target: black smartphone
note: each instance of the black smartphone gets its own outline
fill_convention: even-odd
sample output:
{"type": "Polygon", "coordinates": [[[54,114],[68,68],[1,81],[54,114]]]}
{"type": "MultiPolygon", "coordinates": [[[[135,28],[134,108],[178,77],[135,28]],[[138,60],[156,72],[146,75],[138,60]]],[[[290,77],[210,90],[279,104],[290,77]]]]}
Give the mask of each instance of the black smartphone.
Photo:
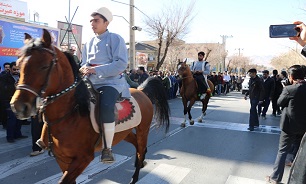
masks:
{"type": "Polygon", "coordinates": [[[279,25],[270,25],[269,30],[270,39],[271,38],[279,38],[290,37],[294,37],[299,36],[300,32],[300,28],[296,27],[298,25],[294,24],[283,24],[279,25]]]}

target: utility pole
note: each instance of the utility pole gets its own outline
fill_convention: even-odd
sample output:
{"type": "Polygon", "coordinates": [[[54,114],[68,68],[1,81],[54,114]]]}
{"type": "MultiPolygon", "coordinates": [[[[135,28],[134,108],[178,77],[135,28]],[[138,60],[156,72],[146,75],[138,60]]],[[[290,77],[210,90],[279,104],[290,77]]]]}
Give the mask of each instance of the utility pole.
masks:
{"type": "MultiPolygon", "coordinates": [[[[226,51],[227,53],[226,48],[226,40],[227,38],[231,38],[234,36],[230,35],[231,36],[225,35],[220,35],[222,38],[222,43],[224,46],[225,53],[226,51]]],[[[223,60],[223,65],[222,68],[224,72],[226,70],[225,65],[225,61],[226,57],[224,57],[223,60]]]]}
{"type": "Polygon", "coordinates": [[[234,50],[238,50],[238,56],[242,55],[241,54],[241,50],[243,50],[243,48],[238,48],[234,50]]]}
{"type": "Polygon", "coordinates": [[[135,64],[135,33],[133,29],[134,23],[134,0],[130,0],[130,35],[129,52],[129,68],[130,70],[135,68],[136,67],[135,64]]]}
{"type": "Polygon", "coordinates": [[[71,27],[70,26],[71,26],[70,22],[71,24],[70,20],[71,22],[70,17],[70,11],[71,1],[69,0],[69,4],[68,17],[69,23],[68,28],[69,26],[68,36],[68,51],[71,47],[70,38],[70,31],[71,27]]]}

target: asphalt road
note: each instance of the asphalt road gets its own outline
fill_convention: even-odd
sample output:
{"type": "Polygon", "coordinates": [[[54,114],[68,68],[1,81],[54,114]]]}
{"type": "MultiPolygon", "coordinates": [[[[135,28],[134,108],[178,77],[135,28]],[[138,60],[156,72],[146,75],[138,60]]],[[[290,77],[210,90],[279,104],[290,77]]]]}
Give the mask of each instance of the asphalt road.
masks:
{"type": "MultiPolygon", "coordinates": [[[[188,125],[184,128],[179,127],[184,118],[182,102],[180,98],[169,100],[171,111],[171,125],[169,133],[165,134],[163,130],[151,129],[148,142],[148,152],[146,156],[147,165],[141,170],[139,183],[144,184],[189,184],[193,183],[198,184],[265,184],[264,178],[271,173],[277,151],[279,135],[279,117],[271,117],[271,106],[266,120],[260,119],[260,128],[253,132],[247,131],[250,104],[248,100],[244,100],[240,92],[232,92],[225,96],[218,96],[212,97],[203,123],[196,122],[194,126],[188,125]]],[[[29,184],[56,183],[61,176],[61,172],[54,159],[46,153],[35,157],[28,157],[31,150],[31,138],[20,140],[12,144],[6,142],[6,132],[0,129],[0,184],[29,184]]],[[[135,149],[130,143],[121,142],[113,148],[116,158],[116,162],[109,165],[99,163],[99,153],[96,153],[96,158],[78,179],[76,183],[102,184],[129,183],[134,171],[135,149]]],[[[198,102],[192,109],[192,114],[195,120],[201,115],[201,107],[198,102]]],[[[22,130],[25,135],[30,135],[30,126],[26,125],[22,130]]],[[[284,176],[283,182],[287,181],[289,169],[287,166],[284,176]]]]}

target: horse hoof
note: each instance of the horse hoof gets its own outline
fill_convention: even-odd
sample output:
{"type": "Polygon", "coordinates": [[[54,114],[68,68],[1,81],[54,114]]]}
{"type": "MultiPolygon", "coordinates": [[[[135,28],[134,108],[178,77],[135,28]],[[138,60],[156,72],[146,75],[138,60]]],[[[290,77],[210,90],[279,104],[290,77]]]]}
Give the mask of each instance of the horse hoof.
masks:
{"type": "Polygon", "coordinates": [[[147,162],[145,161],[143,161],[143,164],[141,168],[145,167],[147,164],[147,162]]]}
{"type": "Polygon", "coordinates": [[[202,114],[204,115],[205,116],[206,116],[206,112],[202,114]]]}
{"type": "Polygon", "coordinates": [[[184,127],[182,128],[186,127],[186,124],[185,123],[181,123],[181,127],[184,127]]]}
{"type": "Polygon", "coordinates": [[[194,120],[191,120],[190,123],[190,125],[194,125],[194,120]]]}
{"type": "Polygon", "coordinates": [[[202,123],[202,119],[198,119],[198,122],[201,123],[202,123]]]}

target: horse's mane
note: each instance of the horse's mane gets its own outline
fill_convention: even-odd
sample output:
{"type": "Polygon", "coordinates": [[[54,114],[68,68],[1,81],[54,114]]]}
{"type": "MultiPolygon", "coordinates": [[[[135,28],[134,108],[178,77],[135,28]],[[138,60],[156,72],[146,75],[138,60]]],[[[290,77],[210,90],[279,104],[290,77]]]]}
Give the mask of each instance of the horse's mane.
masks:
{"type": "Polygon", "coordinates": [[[79,82],[80,80],[80,84],[76,87],[75,94],[76,101],[79,106],[79,113],[82,115],[87,115],[89,112],[89,92],[87,87],[81,77],[79,72],[79,68],[76,63],[73,57],[70,53],[66,52],[63,52],[67,58],[72,68],[73,74],[74,74],[74,78],[79,82]]]}

